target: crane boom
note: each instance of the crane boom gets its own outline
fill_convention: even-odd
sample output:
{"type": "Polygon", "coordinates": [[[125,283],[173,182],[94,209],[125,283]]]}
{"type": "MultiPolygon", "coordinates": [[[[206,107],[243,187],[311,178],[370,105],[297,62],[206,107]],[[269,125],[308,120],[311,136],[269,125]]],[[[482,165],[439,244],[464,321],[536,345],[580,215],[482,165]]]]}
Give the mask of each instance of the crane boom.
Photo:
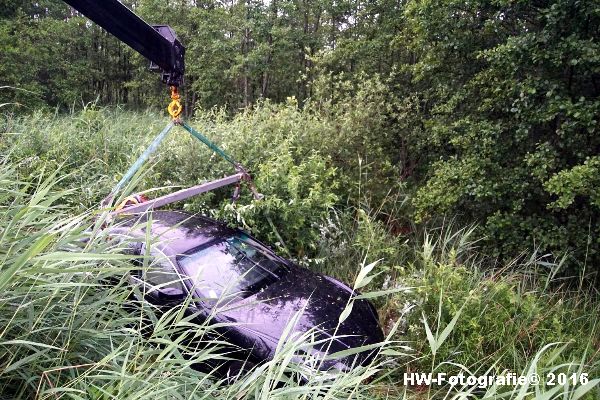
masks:
{"type": "Polygon", "coordinates": [[[163,25],[152,26],[148,24],[118,0],[63,0],[68,4],[151,61],[150,70],[162,71],[162,78],[165,83],[171,86],[180,86],[185,71],[184,62],[185,48],[178,39],[174,32],[169,26],[163,25]]]}

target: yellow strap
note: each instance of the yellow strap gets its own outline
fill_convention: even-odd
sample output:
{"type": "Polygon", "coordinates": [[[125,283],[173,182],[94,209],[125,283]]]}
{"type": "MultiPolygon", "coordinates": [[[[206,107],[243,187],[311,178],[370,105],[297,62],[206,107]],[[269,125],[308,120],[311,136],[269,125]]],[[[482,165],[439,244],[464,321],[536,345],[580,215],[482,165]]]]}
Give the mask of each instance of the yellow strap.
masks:
{"type": "Polygon", "coordinates": [[[125,198],[116,208],[117,211],[127,207],[130,206],[139,204],[144,202],[144,199],[140,196],[136,194],[135,194],[125,198]]]}

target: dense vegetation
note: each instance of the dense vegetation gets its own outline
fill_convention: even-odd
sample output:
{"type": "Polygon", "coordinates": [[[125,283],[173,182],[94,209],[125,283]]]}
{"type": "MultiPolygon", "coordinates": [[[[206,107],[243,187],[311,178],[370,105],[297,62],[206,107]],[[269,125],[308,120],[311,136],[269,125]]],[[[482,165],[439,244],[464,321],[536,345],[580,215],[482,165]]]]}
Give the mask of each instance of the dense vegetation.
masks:
{"type": "MultiPolygon", "coordinates": [[[[600,310],[594,292],[583,285],[577,289],[561,288],[535,252],[528,260],[516,259],[510,264],[491,265],[478,251],[474,228],[461,229],[450,221],[438,229],[407,228],[406,207],[410,207],[401,186],[383,196],[375,195],[385,163],[373,168],[343,150],[349,148],[362,149],[365,131],[352,135],[354,127],[343,128],[343,121],[351,121],[352,108],[343,115],[320,114],[290,105],[265,105],[228,119],[212,112],[190,122],[199,127],[254,170],[256,183],[267,198],[253,203],[248,193],[234,206],[226,189],[177,206],[189,210],[206,212],[245,227],[279,247],[279,251],[316,270],[352,282],[368,262],[380,260],[365,280],[362,292],[385,292],[374,298],[390,341],[373,366],[327,385],[318,379],[299,390],[293,380],[278,388],[279,372],[293,373],[296,367],[285,362],[287,352],[298,351],[299,340],[263,369],[230,387],[220,387],[216,379],[198,379],[199,373],[189,368],[193,363],[215,357],[219,343],[204,350],[185,348],[176,334],[184,335],[188,323],[180,314],[168,315],[148,342],[141,334],[140,318],[124,315],[121,306],[130,289],[126,285],[106,286],[108,276],[122,276],[128,265],[116,255],[120,248],[102,235],[69,258],[63,251],[75,247],[101,198],[111,189],[120,175],[166,121],[158,115],[90,108],[66,117],[41,114],[5,119],[1,147],[4,168],[3,231],[4,286],[2,347],[10,354],[3,367],[2,386],[5,393],[33,393],[39,384],[45,397],[66,390],[84,398],[142,397],[157,390],[178,391],[192,397],[195,389],[213,393],[213,398],[234,398],[250,391],[258,398],[309,398],[323,392],[334,398],[412,397],[401,385],[403,371],[451,372],[463,367],[473,371],[517,372],[578,371],[597,376],[600,366],[598,348],[600,328],[595,317],[600,310]],[[348,144],[340,149],[338,135],[322,135],[336,125],[348,144]],[[372,384],[356,386],[362,379],[382,370],[372,384]],[[116,384],[108,377],[124,369],[128,371],[116,384]],[[157,345],[174,342],[157,357],[157,345]],[[51,376],[53,368],[64,368],[66,375],[51,376]],[[30,315],[37,315],[34,324],[26,322],[30,315]],[[445,327],[450,327],[445,339],[440,336],[445,327]],[[187,362],[181,354],[195,354],[187,362]],[[341,158],[344,168],[335,168],[341,158]]],[[[139,189],[175,184],[189,185],[224,173],[229,166],[218,161],[183,130],[173,132],[154,159],[155,164],[137,180],[139,189]]],[[[522,398],[535,388],[517,387],[510,397],[522,398]]],[[[577,387],[562,387],[553,395],[574,394],[577,387]]],[[[448,388],[433,388],[429,396],[443,395],[448,388]]],[[[197,332],[211,332],[211,325],[193,326],[197,332]]],[[[465,393],[474,389],[460,386],[451,390],[465,393]]],[[[555,387],[538,388],[543,394],[555,387]]]]}
{"type": "MultiPolygon", "coordinates": [[[[83,249],[79,243],[87,227],[99,228],[97,205],[165,123],[166,91],[146,69],[146,61],[59,1],[0,1],[0,314],[0,393],[9,397],[156,398],[158,392],[174,398],[359,398],[444,397],[448,392],[494,398],[498,389],[509,398],[598,398],[597,380],[585,386],[494,388],[402,387],[404,371],[451,372],[466,368],[472,372],[586,372],[592,380],[600,374],[600,334],[597,284],[600,267],[600,8],[594,0],[537,2],[427,0],[358,2],[318,0],[222,2],[211,1],[124,1],[147,20],[173,25],[188,50],[184,96],[188,120],[250,169],[265,200],[254,202],[248,192],[234,205],[225,189],[176,206],[208,214],[248,229],[303,265],[350,282],[362,276],[362,291],[372,293],[389,339],[372,365],[328,382],[316,377],[303,387],[296,384],[298,368],[287,357],[302,348],[304,337],[287,344],[275,360],[229,386],[190,368],[193,363],[216,357],[219,342],[200,350],[183,345],[189,323],[177,312],[163,318],[148,339],[142,335],[141,316],[126,315],[121,306],[131,290],[124,283],[107,287],[107,277],[120,277],[131,265],[118,246],[99,231],[83,249]],[[366,279],[361,273],[375,266],[366,279]]],[[[178,128],[128,190],[190,185],[228,173],[231,168],[178,128]]],[[[198,333],[215,329],[209,323],[190,327],[198,333]]],[[[156,318],[151,310],[142,310],[147,318],[156,318]]]]}
{"type": "MultiPolygon", "coordinates": [[[[537,247],[552,262],[561,258],[561,274],[572,275],[579,271],[595,278],[600,255],[599,143],[600,75],[599,43],[600,13],[595,0],[538,2],[430,1],[353,3],[324,1],[171,2],[144,0],[129,4],[147,20],[172,24],[188,48],[185,102],[187,111],[225,107],[230,112],[268,99],[278,104],[293,96],[298,105],[337,115],[354,109],[346,126],[364,134],[363,149],[345,148],[339,150],[365,157],[360,151],[381,149],[364,162],[390,162],[390,167],[381,172],[388,180],[378,185],[408,183],[412,208],[411,220],[426,222],[448,214],[466,223],[477,222],[487,254],[507,260],[537,247]],[[372,109],[359,110],[351,96],[362,95],[372,109]]],[[[25,2],[9,1],[0,12],[0,83],[35,92],[1,90],[0,101],[23,103],[20,113],[45,105],[62,109],[97,100],[101,104],[117,103],[136,108],[164,104],[167,98],[156,77],[145,71],[145,60],[58,1],[25,2]]],[[[344,129],[333,125],[327,133],[339,136],[344,129]]]]}

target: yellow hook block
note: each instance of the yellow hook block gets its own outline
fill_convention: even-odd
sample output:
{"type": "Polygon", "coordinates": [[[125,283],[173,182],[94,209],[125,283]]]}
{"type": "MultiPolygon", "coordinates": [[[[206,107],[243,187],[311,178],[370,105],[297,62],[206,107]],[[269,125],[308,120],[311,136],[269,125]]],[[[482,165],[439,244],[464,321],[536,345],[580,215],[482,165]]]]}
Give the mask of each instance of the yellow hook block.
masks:
{"type": "Polygon", "coordinates": [[[171,86],[171,98],[172,100],[167,109],[173,120],[177,120],[181,113],[182,113],[183,107],[180,101],[179,102],[180,96],[178,92],[178,88],[175,86],[171,86]]]}
{"type": "Polygon", "coordinates": [[[167,109],[169,113],[173,119],[177,119],[181,113],[183,109],[183,107],[180,102],[179,100],[172,100],[167,109]]]}

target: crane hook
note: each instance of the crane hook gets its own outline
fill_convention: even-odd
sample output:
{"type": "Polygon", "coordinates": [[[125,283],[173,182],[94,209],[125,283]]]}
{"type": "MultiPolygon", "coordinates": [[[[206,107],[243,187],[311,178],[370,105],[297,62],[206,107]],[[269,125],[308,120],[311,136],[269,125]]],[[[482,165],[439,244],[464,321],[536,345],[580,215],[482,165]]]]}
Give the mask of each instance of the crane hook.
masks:
{"type": "Polygon", "coordinates": [[[171,98],[172,100],[167,108],[167,110],[176,124],[181,124],[179,117],[183,109],[183,107],[181,104],[177,86],[170,86],[171,94],[171,98]]]}

